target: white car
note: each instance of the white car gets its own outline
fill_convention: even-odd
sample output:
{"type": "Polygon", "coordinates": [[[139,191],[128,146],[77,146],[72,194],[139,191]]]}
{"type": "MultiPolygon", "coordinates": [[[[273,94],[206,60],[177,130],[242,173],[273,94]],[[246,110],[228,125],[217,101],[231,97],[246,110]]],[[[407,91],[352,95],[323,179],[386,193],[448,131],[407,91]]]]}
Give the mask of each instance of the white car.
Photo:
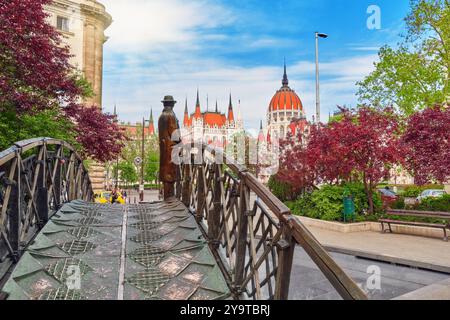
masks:
{"type": "Polygon", "coordinates": [[[417,201],[420,203],[423,199],[431,197],[434,198],[438,198],[446,194],[446,191],[442,190],[435,190],[429,189],[431,190],[426,190],[421,193],[419,197],[417,197],[417,201]]]}

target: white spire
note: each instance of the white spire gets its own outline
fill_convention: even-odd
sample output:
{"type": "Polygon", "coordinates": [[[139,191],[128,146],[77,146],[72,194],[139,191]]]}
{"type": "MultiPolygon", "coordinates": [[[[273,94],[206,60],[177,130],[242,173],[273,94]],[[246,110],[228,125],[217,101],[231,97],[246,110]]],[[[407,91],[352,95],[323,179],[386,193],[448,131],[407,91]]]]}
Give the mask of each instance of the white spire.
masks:
{"type": "Polygon", "coordinates": [[[241,102],[239,98],[238,104],[238,108],[237,112],[238,110],[237,119],[238,121],[242,121],[241,110],[241,102]]]}

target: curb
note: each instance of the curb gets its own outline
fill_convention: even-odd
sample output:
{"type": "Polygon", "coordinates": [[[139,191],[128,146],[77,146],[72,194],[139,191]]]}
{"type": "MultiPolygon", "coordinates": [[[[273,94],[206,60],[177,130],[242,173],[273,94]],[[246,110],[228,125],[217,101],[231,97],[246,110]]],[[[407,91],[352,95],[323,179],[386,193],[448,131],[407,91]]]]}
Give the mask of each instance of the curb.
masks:
{"type": "Polygon", "coordinates": [[[340,253],[354,256],[358,258],[362,258],[389,263],[411,267],[418,268],[426,270],[435,271],[443,273],[450,274],[450,266],[444,266],[413,260],[401,258],[385,255],[368,252],[356,250],[333,246],[324,245],[325,249],[330,252],[340,253]]]}

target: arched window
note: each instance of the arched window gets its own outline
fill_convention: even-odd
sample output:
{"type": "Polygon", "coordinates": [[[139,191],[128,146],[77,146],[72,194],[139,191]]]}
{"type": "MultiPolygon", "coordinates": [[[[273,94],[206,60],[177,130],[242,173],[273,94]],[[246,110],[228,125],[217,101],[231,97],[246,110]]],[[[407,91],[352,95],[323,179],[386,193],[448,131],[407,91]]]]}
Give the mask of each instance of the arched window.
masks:
{"type": "Polygon", "coordinates": [[[284,138],[285,136],[285,131],[284,126],[281,126],[280,131],[280,138],[284,138]]]}

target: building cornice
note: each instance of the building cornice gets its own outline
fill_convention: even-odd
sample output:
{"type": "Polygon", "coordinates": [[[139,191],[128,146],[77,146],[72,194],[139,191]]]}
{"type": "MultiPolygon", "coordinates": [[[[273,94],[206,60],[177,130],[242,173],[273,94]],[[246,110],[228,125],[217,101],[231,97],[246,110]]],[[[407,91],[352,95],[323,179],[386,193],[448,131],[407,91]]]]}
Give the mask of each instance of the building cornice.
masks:
{"type": "Polygon", "coordinates": [[[84,4],[80,4],[80,8],[83,13],[87,16],[94,18],[94,19],[102,21],[104,25],[104,29],[107,29],[112,23],[112,16],[108,13],[103,5],[97,2],[98,6],[93,6],[84,4]]]}
{"type": "Polygon", "coordinates": [[[107,29],[112,23],[112,16],[106,11],[106,7],[102,4],[94,0],[92,0],[88,3],[79,3],[82,1],[60,0],[53,0],[50,6],[51,6],[66,10],[70,8],[75,8],[79,9],[81,13],[86,16],[100,21],[104,24],[104,29],[107,29]]]}

